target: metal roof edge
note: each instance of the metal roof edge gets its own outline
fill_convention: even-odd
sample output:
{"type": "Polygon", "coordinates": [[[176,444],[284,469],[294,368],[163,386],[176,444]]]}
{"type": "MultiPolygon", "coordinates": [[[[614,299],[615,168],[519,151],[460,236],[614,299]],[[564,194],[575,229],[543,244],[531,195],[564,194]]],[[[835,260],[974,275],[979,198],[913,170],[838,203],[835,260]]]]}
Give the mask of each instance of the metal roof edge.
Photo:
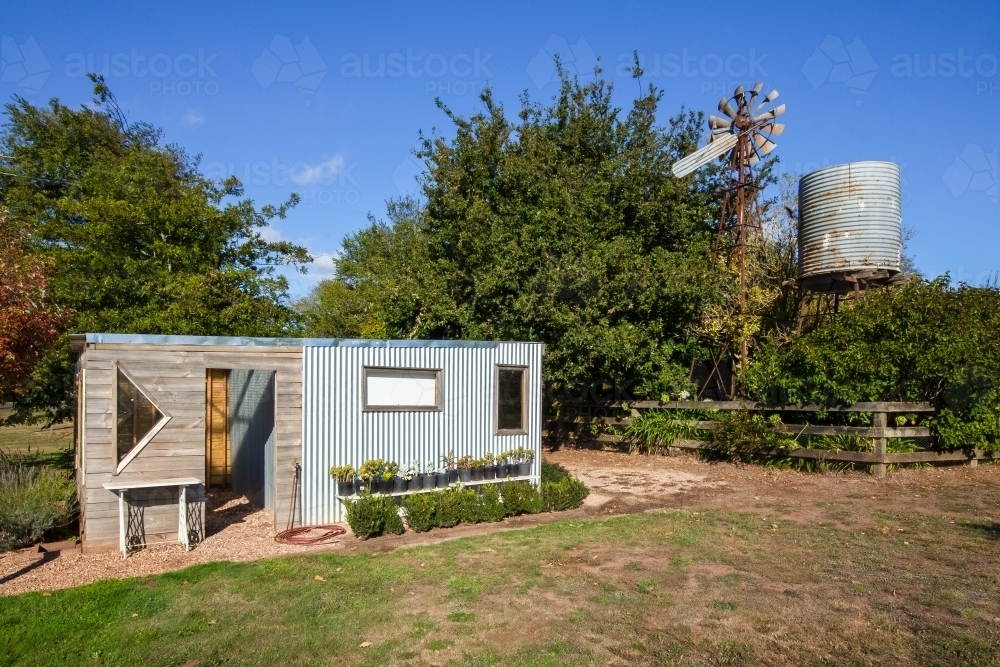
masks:
{"type": "Polygon", "coordinates": [[[359,347],[384,348],[494,348],[504,344],[542,345],[538,342],[450,340],[383,340],[361,339],[240,337],[141,334],[87,333],[85,337],[87,344],[201,345],[209,346],[286,347],[359,347]]]}

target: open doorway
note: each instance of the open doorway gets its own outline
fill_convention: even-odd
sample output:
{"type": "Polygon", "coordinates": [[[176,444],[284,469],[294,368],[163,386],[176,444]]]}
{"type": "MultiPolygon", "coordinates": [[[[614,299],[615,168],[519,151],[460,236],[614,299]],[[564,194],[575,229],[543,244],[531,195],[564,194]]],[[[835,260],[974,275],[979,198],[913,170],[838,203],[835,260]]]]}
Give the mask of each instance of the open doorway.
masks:
{"type": "Polygon", "coordinates": [[[274,371],[254,369],[208,369],[206,375],[206,485],[209,491],[229,490],[248,499],[253,506],[274,509],[274,444],[275,412],[274,371]]]}

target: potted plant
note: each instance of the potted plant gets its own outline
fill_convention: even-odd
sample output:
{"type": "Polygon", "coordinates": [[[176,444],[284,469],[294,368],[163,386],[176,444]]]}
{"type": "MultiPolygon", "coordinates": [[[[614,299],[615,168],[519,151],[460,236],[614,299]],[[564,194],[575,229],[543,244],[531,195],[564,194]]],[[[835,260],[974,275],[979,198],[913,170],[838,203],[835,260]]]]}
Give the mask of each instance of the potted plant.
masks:
{"type": "Polygon", "coordinates": [[[447,488],[450,483],[450,473],[442,466],[435,470],[436,484],[436,488],[447,488]]]}
{"type": "Polygon", "coordinates": [[[433,489],[436,485],[436,475],[434,471],[434,461],[427,461],[425,465],[425,471],[423,475],[421,475],[421,487],[424,489],[433,489]]]}
{"type": "Polygon", "coordinates": [[[522,477],[530,476],[531,472],[532,462],[534,458],[534,451],[523,447],[518,447],[514,452],[514,457],[517,463],[517,476],[522,477]]]}
{"type": "Polygon", "coordinates": [[[442,457],[443,468],[448,476],[448,484],[454,483],[458,481],[458,473],[456,467],[456,458],[452,449],[442,457]]]}
{"type": "Polygon", "coordinates": [[[402,492],[405,491],[406,483],[398,474],[400,469],[398,464],[394,462],[387,462],[384,466],[381,474],[383,489],[384,493],[402,492]]]}
{"type": "Polygon", "coordinates": [[[473,459],[472,464],[471,476],[473,481],[480,481],[484,479],[484,471],[485,463],[483,459],[473,459]]]}
{"type": "Polygon", "coordinates": [[[331,466],[330,474],[337,482],[338,494],[343,497],[356,495],[356,488],[355,471],[352,465],[331,466]]]}
{"type": "Polygon", "coordinates": [[[405,482],[407,491],[414,491],[420,488],[421,482],[418,463],[412,461],[411,464],[401,471],[400,476],[405,482]]]}
{"type": "Polygon", "coordinates": [[[467,455],[457,460],[456,465],[457,466],[458,478],[460,482],[468,482],[472,480],[472,471],[474,459],[467,455]]]}
{"type": "Polygon", "coordinates": [[[382,459],[369,459],[364,462],[358,470],[358,475],[365,483],[368,493],[376,493],[380,492],[381,473],[384,467],[385,463],[382,459]]]}
{"type": "Polygon", "coordinates": [[[484,465],[484,479],[495,479],[497,476],[496,456],[491,452],[487,452],[483,457],[484,465]]]}
{"type": "Polygon", "coordinates": [[[512,454],[512,450],[506,450],[497,455],[498,475],[499,478],[505,478],[516,475],[516,466],[510,465],[510,459],[512,454]]]}

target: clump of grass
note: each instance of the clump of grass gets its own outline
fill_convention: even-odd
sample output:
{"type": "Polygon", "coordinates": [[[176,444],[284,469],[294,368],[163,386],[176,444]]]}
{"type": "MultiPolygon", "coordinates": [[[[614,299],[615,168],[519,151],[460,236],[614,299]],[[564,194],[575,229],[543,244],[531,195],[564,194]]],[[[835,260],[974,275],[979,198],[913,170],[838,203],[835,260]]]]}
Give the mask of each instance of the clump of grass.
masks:
{"type": "Polygon", "coordinates": [[[69,473],[51,467],[34,465],[25,457],[0,452],[0,552],[40,542],[47,531],[68,525],[75,517],[78,507],[75,484],[69,473]]]}

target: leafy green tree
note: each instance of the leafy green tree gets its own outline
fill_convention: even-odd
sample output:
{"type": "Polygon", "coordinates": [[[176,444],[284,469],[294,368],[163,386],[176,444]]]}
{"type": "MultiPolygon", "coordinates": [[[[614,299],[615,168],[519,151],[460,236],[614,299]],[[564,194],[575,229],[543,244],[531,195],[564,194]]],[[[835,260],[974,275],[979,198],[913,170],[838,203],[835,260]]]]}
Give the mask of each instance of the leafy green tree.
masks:
{"type": "Polygon", "coordinates": [[[994,287],[951,286],[947,276],[932,281],[916,280],[893,289],[866,291],[859,300],[842,305],[839,316],[790,341],[765,348],[751,364],[750,382],[753,395],[761,400],[847,405],[860,401],[930,401],[939,409],[934,421],[943,444],[950,447],[977,446],[995,449],[1000,445],[1000,379],[996,372],[1000,359],[1000,342],[995,334],[1000,327],[1000,291],[994,287]]]}
{"type": "MultiPolygon", "coordinates": [[[[422,205],[406,200],[390,204],[387,219],[346,238],[335,278],[368,308],[364,320],[389,337],[540,341],[546,343],[545,380],[560,385],[601,382],[627,388],[632,393],[654,397],[688,388],[691,359],[703,355],[691,326],[707,301],[717,298],[717,281],[708,261],[712,235],[718,216],[719,169],[712,167],[680,181],[668,173],[673,162],[697,148],[704,123],[700,114],[682,112],[663,127],[655,121],[661,94],[651,87],[624,112],[612,104],[612,87],[600,77],[584,86],[561,71],[561,90],[547,107],[523,97],[517,121],[509,119],[488,89],[482,94],[483,110],[465,119],[439,104],[454,125],[454,137],[426,136],[418,154],[426,163],[422,205]]],[[[325,283],[313,294],[316,301],[335,311],[335,292],[325,283]]],[[[355,301],[345,300],[346,308],[356,310],[355,301]]]]}
{"type": "MultiPolygon", "coordinates": [[[[287,301],[287,281],[274,270],[278,265],[301,265],[310,260],[305,249],[286,242],[268,242],[259,234],[272,218],[282,217],[298,201],[295,195],[283,205],[257,207],[243,196],[242,184],[234,177],[218,184],[200,175],[197,162],[176,145],[162,145],[160,131],[145,123],[128,123],[102,78],[93,76],[96,99],[93,107],[70,108],[53,99],[47,107],[35,106],[19,96],[5,107],[8,121],[0,138],[0,200],[12,222],[26,229],[30,246],[52,269],[47,291],[56,305],[74,313],[67,331],[218,335],[277,335],[297,332],[297,318],[287,301]]],[[[71,377],[66,336],[49,347],[36,369],[30,390],[16,397],[17,420],[30,419],[43,408],[50,419],[67,416],[71,377]]]]}

